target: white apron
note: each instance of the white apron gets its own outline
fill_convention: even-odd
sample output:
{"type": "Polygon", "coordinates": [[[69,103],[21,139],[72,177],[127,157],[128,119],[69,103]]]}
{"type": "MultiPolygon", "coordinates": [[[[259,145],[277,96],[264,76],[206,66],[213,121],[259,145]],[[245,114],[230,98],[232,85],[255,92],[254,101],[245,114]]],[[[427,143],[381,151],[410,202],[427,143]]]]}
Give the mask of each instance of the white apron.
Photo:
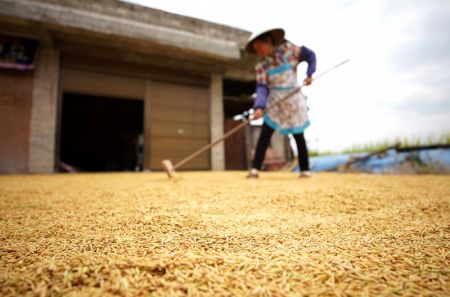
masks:
{"type": "Polygon", "coordinates": [[[299,86],[296,73],[284,55],[280,53],[283,61],[283,65],[273,68],[268,70],[268,85],[270,90],[266,112],[264,116],[264,122],[275,130],[284,135],[291,134],[299,134],[304,132],[304,131],[310,124],[308,116],[308,110],[306,102],[306,97],[299,91],[287,99],[276,105],[274,104],[277,102],[293,90],[299,86]]]}

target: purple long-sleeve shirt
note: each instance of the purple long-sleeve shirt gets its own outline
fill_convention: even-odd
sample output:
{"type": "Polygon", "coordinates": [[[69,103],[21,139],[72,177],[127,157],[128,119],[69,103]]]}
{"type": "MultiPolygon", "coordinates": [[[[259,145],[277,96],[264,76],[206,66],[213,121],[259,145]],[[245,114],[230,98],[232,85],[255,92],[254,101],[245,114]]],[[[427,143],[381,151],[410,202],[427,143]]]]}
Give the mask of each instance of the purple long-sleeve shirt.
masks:
{"type": "Polygon", "coordinates": [[[308,77],[311,77],[316,70],[316,57],[315,53],[311,50],[304,46],[302,46],[299,58],[299,63],[303,62],[307,62],[308,63],[307,74],[308,77]]]}
{"type": "MultiPolygon", "coordinates": [[[[304,46],[300,46],[300,52],[298,58],[298,65],[302,62],[307,62],[308,66],[306,73],[308,77],[311,77],[316,70],[316,57],[315,52],[304,46]]],[[[252,109],[265,109],[270,90],[265,83],[257,83],[256,88],[256,96],[254,104],[252,109]]]]}

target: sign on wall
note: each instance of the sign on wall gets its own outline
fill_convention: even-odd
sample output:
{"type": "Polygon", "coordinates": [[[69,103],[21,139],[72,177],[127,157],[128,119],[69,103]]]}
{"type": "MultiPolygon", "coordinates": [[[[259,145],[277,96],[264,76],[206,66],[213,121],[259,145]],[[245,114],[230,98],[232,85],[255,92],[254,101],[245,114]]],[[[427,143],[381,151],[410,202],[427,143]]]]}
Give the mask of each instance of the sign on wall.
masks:
{"type": "Polygon", "coordinates": [[[39,42],[36,40],[26,38],[0,34],[0,68],[24,70],[34,69],[37,50],[38,50],[39,42]]]}

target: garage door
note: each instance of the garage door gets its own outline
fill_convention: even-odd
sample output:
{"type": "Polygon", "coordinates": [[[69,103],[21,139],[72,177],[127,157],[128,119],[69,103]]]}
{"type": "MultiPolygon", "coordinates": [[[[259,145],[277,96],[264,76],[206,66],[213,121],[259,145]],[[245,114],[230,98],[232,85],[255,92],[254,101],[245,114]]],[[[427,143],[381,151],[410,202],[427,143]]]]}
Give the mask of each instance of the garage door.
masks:
{"type": "MultiPolygon", "coordinates": [[[[174,164],[185,157],[197,150],[209,142],[209,98],[208,88],[186,85],[162,82],[152,81],[149,88],[150,106],[150,166],[152,170],[161,170],[160,162],[164,159],[170,159],[174,164]]],[[[179,169],[192,170],[206,170],[210,169],[210,152],[205,152],[179,169]]]]}

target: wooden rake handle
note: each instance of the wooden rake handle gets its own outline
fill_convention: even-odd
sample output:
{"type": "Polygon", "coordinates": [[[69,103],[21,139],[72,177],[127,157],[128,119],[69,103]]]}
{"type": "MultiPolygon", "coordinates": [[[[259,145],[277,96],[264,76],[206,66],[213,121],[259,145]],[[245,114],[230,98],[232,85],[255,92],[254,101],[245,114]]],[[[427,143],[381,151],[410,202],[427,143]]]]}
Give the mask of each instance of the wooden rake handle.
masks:
{"type": "MultiPolygon", "coordinates": [[[[229,131],[220,138],[213,142],[203,147],[197,151],[183,159],[176,164],[170,169],[173,171],[180,167],[191,160],[212,147],[227,138],[247,125],[250,121],[250,119],[246,119],[240,124],[229,131]]],[[[280,104],[299,91],[300,91],[303,85],[294,89],[289,93],[278,101],[272,105],[267,105],[266,110],[274,107],[280,104]]],[[[346,60],[342,62],[329,69],[315,78],[316,80],[325,74],[334,69],[348,62],[350,60],[346,60]]],[[[170,173],[168,171],[169,175],[170,177],[170,173]]]]}
{"type": "MultiPolygon", "coordinates": [[[[250,121],[250,119],[246,119],[241,123],[240,124],[229,131],[220,138],[209,144],[203,147],[197,151],[183,159],[173,166],[174,171],[202,153],[206,151],[215,145],[219,143],[238,131],[246,126],[250,121]]],[[[269,105],[266,109],[269,109],[280,104],[287,99],[296,93],[301,90],[302,86],[299,86],[286,95],[281,99],[273,105],[269,105]]]]}

